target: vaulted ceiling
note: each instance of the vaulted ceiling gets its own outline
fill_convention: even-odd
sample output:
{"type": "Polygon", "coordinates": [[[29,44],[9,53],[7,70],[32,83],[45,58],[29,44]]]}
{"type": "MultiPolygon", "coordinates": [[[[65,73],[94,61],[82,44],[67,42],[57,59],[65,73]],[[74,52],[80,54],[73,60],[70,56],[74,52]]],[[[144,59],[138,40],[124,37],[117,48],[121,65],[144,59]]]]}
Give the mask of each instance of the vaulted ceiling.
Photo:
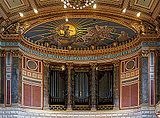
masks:
{"type": "Polygon", "coordinates": [[[7,27],[11,24],[16,22],[33,24],[35,23],[42,22],[47,19],[55,19],[61,17],[61,18],[72,17],[79,17],[84,16],[89,18],[100,17],[104,17],[118,20],[132,25],[135,22],[139,22],[143,21],[151,23],[155,27],[159,28],[160,18],[160,1],[158,0],[96,0],[95,3],[97,4],[97,8],[95,9],[91,6],[85,8],[81,10],[77,10],[70,8],[63,9],[63,5],[65,5],[60,1],[62,0],[0,0],[0,28],[3,27],[7,27]],[[137,18],[136,14],[141,11],[141,16],[137,18]],[[37,9],[38,10],[38,14],[34,13],[33,9],[37,9]],[[126,8],[127,9],[126,13],[122,13],[122,10],[126,8]],[[21,18],[19,14],[20,12],[24,14],[23,18],[22,16],[21,18]]]}

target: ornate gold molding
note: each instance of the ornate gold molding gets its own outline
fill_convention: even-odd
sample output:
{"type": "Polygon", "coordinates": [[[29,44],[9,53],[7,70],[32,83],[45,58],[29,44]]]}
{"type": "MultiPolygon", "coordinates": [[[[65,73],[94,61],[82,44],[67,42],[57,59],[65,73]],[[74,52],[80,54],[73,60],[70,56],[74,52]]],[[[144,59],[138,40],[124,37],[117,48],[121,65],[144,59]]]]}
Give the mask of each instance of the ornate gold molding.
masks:
{"type": "Polygon", "coordinates": [[[43,66],[47,68],[49,68],[50,64],[48,61],[44,61],[43,59],[42,63],[43,61],[43,66]]]}
{"type": "Polygon", "coordinates": [[[66,67],[70,70],[73,68],[73,63],[66,63],[66,67]]]}
{"type": "Polygon", "coordinates": [[[90,65],[92,69],[92,70],[97,68],[97,63],[95,62],[91,63],[90,64],[90,65]]]}
{"type": "Polygon", "coordinates": [[[148,57],[149,55],[149,50],[142,50],[140,54],[142,57],[148,57]]]}
{"type": "Polygon", "coordinates": [[[5,51],[4,50],[0,50],[0,57],[4,57],[5,55],[5,51]]]}
{"type": "Polygon", "coordinates": [[[18,50],[11,50],[12,56],[15,57],[19,57],[17,58],[22,59],[23,53],[18,50]]]}
{"type": "Polygon", "coordinates": [[[116,60],[112,62],[115,68],[116,67],[120,66],[120,60],[116,60]]]}
{"type": "Polygon", "coordinates": [[[158,50],[156,50],[155,53],[156,56],[160,56],[160,49],[158,50]]]}

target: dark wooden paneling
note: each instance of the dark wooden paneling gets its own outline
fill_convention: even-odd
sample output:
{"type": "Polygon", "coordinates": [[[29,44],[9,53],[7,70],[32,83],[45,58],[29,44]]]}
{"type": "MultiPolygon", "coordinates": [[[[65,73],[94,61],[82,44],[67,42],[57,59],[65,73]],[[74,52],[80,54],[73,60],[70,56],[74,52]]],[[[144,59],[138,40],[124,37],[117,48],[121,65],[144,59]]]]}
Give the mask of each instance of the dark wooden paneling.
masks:
{"type": "Polygon", "coordinates": [[[32,86],[32,106],[37,107],[41,107],[41,87],[37,86],[32,86]]]}
{"type": "Polygon", "coordinates": [[[23,97],[24,101],[23,99],[24,103],[24,106],[31,106],[31,85],[25,84],[24,85],[24,96],[23,97]]]}
{"type": "Polygon", "coordinates": [[[138,106],[138,83],[131,85],[131,106],[138,106]]]}
{"type": "Polygon", "coordinates": [[[130,99],[131,99],[130,86],[122,86],[122,107],[127,107],[131,106],[131,102],[130,99]]]}
{"type": "Polygon", "coordinates": [[[122,86],[122,107],[133,107],[138,106],[138,83],[137,83],[130,85],[122,86]]]}

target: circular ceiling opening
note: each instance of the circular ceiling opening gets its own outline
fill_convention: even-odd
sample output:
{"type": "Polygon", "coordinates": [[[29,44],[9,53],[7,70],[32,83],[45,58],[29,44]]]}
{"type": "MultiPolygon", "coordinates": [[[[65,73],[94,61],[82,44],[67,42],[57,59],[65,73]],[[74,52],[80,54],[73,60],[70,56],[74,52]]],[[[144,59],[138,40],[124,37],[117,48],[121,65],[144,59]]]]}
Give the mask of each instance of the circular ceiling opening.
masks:
{"type": "Polygon", "coordinates": [[[29,30],[25,33],[25,38],[29,38],[35,43],[43,43],[47,42],[50,46],[62,47],[66,47],[70,46],[74,48],[83,48],[88,47],[92,45],[99,47],[103,46],[107,46],[111,45],[115,42],[122,43],[120,42],[124,42],[135,39],[136,35],[135,31],[121,24],[114,22],[105,20],[89,18],[69,18],[68,20],[64,19],[55,20],[47,22],[44,23],[34,27],[29,30]]]}

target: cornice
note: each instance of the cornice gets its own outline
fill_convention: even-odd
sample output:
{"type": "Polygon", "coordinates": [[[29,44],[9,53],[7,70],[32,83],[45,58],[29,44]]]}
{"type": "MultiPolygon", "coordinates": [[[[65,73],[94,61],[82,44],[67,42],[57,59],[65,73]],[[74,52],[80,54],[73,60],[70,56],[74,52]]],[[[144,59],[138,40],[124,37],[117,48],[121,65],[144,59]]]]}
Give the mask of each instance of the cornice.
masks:
{"type": "Polygon", "coordinates": [[[3,48],[11,49],[16,46],[18,48],[15,48],[22,51],[20,52],[30,55],[35,55],[37,59],[38,58],[43,58],[45,60],[57,62],[64,62],[73,61],[81,63],[86,63],[94,61],[103,62],[111,59],[118,60],[116,59],[120,60],[120,58],[127,57],[127,55],[133,56],[133,54],[142,48],[145,50],[149,49],[151,47],[157,49],[159,48],[160,42],[159,38],[156,38],[156,35],[151,37],[151,35],[146,36],[142,36],[137,39],[127,43],[123,43],[116,46],[118,47],[105,47],[97,48],[93,50],[88,48],[84,50],[77,50],[62,49],[64,48],[59,49],[50,47],[47,47],[40,45],[35,44],[26,39],[22,39],[22,41],[20,36],[11,35],[3,36],[4,39],[0,42],[0,46],[3,48]]]}

